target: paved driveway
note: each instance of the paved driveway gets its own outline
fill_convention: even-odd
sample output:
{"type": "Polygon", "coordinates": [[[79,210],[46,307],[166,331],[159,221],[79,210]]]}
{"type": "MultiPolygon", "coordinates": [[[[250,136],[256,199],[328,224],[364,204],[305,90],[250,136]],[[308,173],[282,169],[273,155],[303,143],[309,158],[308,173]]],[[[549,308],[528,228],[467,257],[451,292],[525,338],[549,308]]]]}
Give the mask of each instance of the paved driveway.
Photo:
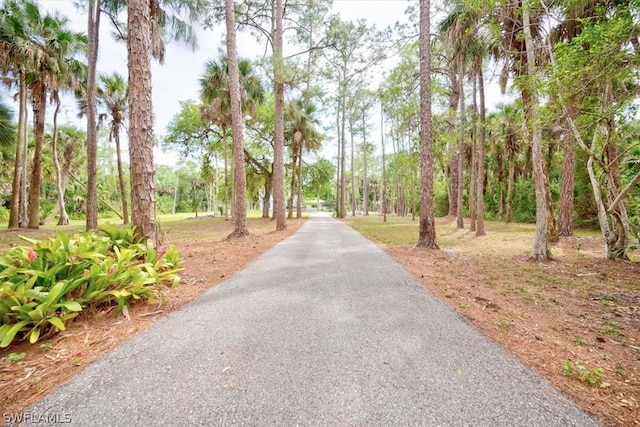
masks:
{"type": "Polygon", "coordinates": [[[234,276],[127,342],[91,366],[66,385],[28,410],[35,417],[52,417],[79,426],[294,426],[298,425],[395,426],[593,426],[599,424],[575,406],[558,391],[486,339],[475,328],[431,294],[387,254],[346,225],[329,217],[313,217],[295,234],[275,247],[234,276]]]}

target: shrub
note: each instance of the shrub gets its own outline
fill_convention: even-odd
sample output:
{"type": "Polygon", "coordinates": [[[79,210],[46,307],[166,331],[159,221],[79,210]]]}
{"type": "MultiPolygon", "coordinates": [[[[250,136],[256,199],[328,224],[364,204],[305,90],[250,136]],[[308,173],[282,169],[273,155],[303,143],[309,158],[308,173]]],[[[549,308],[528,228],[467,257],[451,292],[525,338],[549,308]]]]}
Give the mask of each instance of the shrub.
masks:
{"type": "Polygon", "coordinates": [[[14,246],[0,256],[0,347],[7,347],[16,339],[27,339],[34,344],[42,336],[65,329],[65,323],[76,316],[85,308],[105,304],[118,304],[118,313],[132,300],[145,299],[151,303],[164,299],[163,288],[178,285],[181,260],[174,245],[159,254],[151,243],[137,241],[134,227],[119,228],[111,223],[100,227],[98,232],[82,232],[70,236],[59,231],[54,238],[39,240],[20,237],[31,246],[14,246]]]}

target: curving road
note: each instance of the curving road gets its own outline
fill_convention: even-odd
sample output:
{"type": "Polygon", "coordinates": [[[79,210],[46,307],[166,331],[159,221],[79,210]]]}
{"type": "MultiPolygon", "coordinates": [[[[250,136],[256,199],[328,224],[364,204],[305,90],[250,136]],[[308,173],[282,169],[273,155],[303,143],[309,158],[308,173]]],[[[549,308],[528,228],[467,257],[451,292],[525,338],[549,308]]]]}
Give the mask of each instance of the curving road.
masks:
{"type": "Polygon", "coordinates": [[[295,234],[276,246],[236,275],[132,339],[83,371],[78,377],[27,411],[33,418],[69,421],[76,426],[310,426],[593,426],[600,425],[542,379],[521,365],[430,293],[388,255],[342,222],[326,217],[313,217],[295,234]]]}

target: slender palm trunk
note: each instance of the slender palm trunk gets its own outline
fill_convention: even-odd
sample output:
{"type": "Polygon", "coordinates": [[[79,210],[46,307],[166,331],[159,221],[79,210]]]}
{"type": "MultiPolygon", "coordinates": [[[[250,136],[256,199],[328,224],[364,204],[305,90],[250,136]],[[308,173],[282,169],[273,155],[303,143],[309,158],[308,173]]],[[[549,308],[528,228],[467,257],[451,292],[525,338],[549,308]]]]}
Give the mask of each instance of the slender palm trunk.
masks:
{"type": "Polygon", "coordinates": [[[300,143],[299,141],[294,141],[292,149],[291,176],[289,202],[288,207],[287,219],[293,219],[294,200],[296,192],[296,169],[298,158],[298,147],[300,143]]]}
{"type": "Polygon", "coordinates": [[[476,235],[481,236],[486,235],[484,223],[484,191],[485,169],[486,132],[486,110],[484,84],[484,80],[482,66],[480,66],[478,77],[478,86],[480,101],[480,140],[478,154],[477,190],[476,195],[477,200],[476,205],[476,235]]]}
{"type": "Polygon", "coordinates": [[[41,193],[40,189],[42,176],[42,161],[46,112],[46,87],[41,83],[39,83],[33,94],[34,125],[35,143],[29,198],[28,217],[28,228],[34,229],[38,229],[40,225],[40,197],[41,193]]]}
{"type": "Polygon", "coordinates": [[[14,168],[11,202],[8,229],[16,228],[20,227],[21,186],[21,182],[25,179],[25,169],[23,169],[23,157],[27,157],[24,149],[26,137],[25,128],[26,122],[27,100],[27,92],[24,73],[20,73],[19,78],[19,109],[14,168]]]}
{"type": "Polygon", "coordinates": [[[457,195],[456,208],[456,218],[457,228],[464,228],[463,211],[464,176],[464,156],[465,134],[465,107],[464,84],[464,75],[462,69],[459,77],[460,87],[460,101],[459,136],[458,155],[457,182],[456,197],[457,195]]]}
{"type": "Polygon", "coordinates": [[[302,208],[303,200],[302,196],[303,184],[303,172],[302,168],[303,158],[303,150],[304,144],[301,143],[299,147],[300,151],[298,159],[298,172],[297,193],[296,216],[297,220],[302,218],[302,208]]]}
{"type": "Polygon", "coordinates": [[[506,198],[505,219],[505,223],[512,223],[512,204],[513,196],[515,181],[515,153],[513,149],[509,151],[509,160],[508,177],[506,198]]]}
{"type": "Polygon", "coordinates": [[[478,90],[477,85],[477,68],[474,68],[474,72],[472,73],[473,83],[473,87],[472,122],[471,149],[470,179],[469,182],[469,202],[470,232],[476,232],[476,205],[477,199],[476,195],[477,187],[477,156],[478,122],[478,109],[477,94],[478,90]]]}
{"type": "Polygon", "coordinates": [[[89,0],[88,5],[88,67],[87,90],[87,180],[86,219],[86,230],[97,229],[98,214],[97,175],[97,122],[96,99],[96,71],[98,55],[100,11],[100,0],[89,0]]]}

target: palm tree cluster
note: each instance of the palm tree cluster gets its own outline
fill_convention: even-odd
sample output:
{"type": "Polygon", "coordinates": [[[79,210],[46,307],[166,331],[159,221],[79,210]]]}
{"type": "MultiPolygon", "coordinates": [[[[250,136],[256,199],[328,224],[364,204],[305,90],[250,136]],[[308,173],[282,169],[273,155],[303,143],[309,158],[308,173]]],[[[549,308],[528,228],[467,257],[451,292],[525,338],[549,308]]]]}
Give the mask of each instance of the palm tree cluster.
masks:
{"type": "Polygon", "coordinates": [[[246,209],[262,204],[263,217],[274,216],[277,231],[285,228],[287,218],[301,217],[303,199],[318,198],[333,203],[338,217],[377,209],[381,214],[420,215],[419,245],[436,248],[433,215],[454,215],[459,228],[465,228],[465,215],[477,236],[485,235],[484,218],[537,222],[531,257],[536,260],[549,259],[549,243],[573,232],[576,220],[600,225],[609,258],[627,258],[638,226],[638,149],[632,142],[638,127],[635,118],[638,36],[636,3],[504,1],[480,4],[463,0],[446,1],[432,32],[430,2],[423,0],[407,14],[409,23],[380,31],[363,20],[349,23],[330,13],[330,2],[249,2],[238,8],[229,0],[223,6],[209,1],[134,0],[126,1],[87,0],[88,37],[70,31],[65,17],[41,12],[36,2],[7,0],[0,11],[0,61],[4,83],[15,90],[19,109],[15,127],[9,226],[39,226],[44,141],[51,141],[60,223],[68,221],[65,211],[65,184],[70,174],[59,158],[57,119],[62,91],[75,92],[87,117],[86,228],[95,227],[99,194],[96,177],[98,124],[107,123],[109,139],[115,142],[121,208],[117,213],[137,226],[141,236],[157,241],[156,194],[172,196],[172,211],[179,205],[180,180],[156,176],[150,65],[152,58],[164,61],[164,43],[172,38],[195,43],[193,24],[226,25],[226,49],[204,65],[199,99],[182,102],[183,108],[169,126],[162,145],[199,157],[201,176],[188,175],[194,204],[206,188],[209,209],[220,199],[222,213],[236,221],[235,235],[246,235],[246,209]],[[100,17],[104,12],[128,46],[128,78],[96,73],[100,17]],[[270,54],[257,61],[238,59],[235,31],[248,29],[270,54]],[[120,147],[123,130],[129,141],[129,189],[120,147]],[[336,151],[333,161],[314,157],[328,140],[336,151]],[[46,106],[54,104],[51,138],[45,133],[46,106]],[[29,102],[34,119],[33,146],[29,146],[27,119],[29,102]],[[381,78],[376,72],[392,54],[399,59],[381,78]],[[509,94],[510,102],[498,104],[492,89],[497,86],[509,94]],[[118,21],[126,13],[127,25],[118,21]]]}

